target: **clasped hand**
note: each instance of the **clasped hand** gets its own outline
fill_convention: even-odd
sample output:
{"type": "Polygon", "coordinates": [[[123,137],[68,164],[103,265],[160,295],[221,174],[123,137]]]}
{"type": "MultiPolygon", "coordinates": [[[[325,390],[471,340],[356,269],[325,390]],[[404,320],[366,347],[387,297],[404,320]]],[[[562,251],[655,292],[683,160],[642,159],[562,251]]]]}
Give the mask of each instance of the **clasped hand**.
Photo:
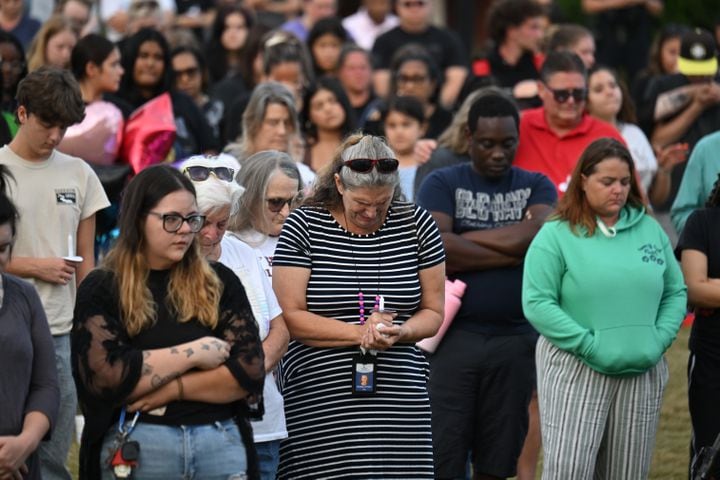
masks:
{"type": "Polygon", "coordinates": [[[360,346],[369,350],[386,350],[396,343],[400,338],[403,326],[399,325],[393,325],[392,320],[398,315],[395,313],[391,313],[373,312],[366,321],[365,328],[360,346]]]}
{"type": "Polygon", "coordinates": [[[31,453],[28,449],[28,445],[24,442],[20,436],[0,436],[0,479],[19,480],[23,479],[23,474],[27,474],[28,470],[25,464],[26,457],[31,453]]]}

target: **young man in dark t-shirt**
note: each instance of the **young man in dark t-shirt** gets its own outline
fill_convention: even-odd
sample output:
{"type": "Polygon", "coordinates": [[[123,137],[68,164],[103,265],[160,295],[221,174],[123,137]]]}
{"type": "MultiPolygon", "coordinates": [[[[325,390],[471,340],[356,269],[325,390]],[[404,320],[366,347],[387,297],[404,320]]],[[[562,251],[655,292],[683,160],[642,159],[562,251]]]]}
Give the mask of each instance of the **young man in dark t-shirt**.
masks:
{"type": "Polygon", "coordinates": [[[468,134],[470,162],[437,170],[430,174],[420,188],[417,202],[431,212],[441,232],[446,251],[448,274],[468,284],[459,311],[431,361],[430,389],[436,478],[464,478],[466,460],[470,451],[476,478],[503,478],[515,476],[517,463],[528,429],[528,407],[535,384],[534,345],[538,335],[524,317],[521,304],[522,265],[527,248],[557,199],[555,188],[546,176],[512,167],[518,140],[519,113],[511,99],[495,91],[490,91],[475,101],[468,114],[468,134]]]}

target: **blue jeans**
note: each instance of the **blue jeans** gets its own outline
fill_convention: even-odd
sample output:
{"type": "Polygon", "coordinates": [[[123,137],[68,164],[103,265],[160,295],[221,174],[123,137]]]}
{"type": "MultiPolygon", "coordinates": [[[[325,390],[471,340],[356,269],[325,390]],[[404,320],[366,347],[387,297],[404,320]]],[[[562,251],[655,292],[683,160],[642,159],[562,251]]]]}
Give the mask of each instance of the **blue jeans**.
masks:
{"type": "MultiPolygon", "coordinates": [[[[211,424],[180,426],[165,426],[138,422],[129,439],[137,441],[140,446],[138,466],[134,469],[133,478],[145,480],[169,480],[173,479],[194,480],[245,480],[247,467],[246,452],[237,426],[231,419],[211,424]]],[[[112,480],[113,476],[107,464],[117,431],[116,423],[104,438],[101,457],[102,480],[112,480]]]]}
{"type": "Polygon", "coordinates": [[[72,375],[70,359],[70,334],[53,336],[60,395],[60,403],[58,415],[51,439],[40,444],[39,455],[42,477],[46,480],[71,480],[71,475],[67,467],[66,463],[72,442],[77,406],[77,399],[74,381],[72,375]]]}
{"type": "Polygon", "coordinates": [[[276,479],[279,462],[279,458],[280,440],[272,440],[270,441],[254,443],[258,455],[260,474],[260,480],[274,480],[276,479]]]}

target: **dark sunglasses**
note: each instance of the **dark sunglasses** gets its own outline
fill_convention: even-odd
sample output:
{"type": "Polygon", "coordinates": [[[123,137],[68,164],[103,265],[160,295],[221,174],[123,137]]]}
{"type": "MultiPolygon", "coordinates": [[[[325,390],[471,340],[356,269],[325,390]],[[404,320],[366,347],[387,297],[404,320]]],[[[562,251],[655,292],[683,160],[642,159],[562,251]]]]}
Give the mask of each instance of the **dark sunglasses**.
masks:
{"type": "Polygon", "coordinates": [[[192,181],[204,181],[208,179],[211,173],[220,180],[232,182],[234,178],[234,169],[227,167],[216,167],[194,166],[184,168],[183,173],[187,175],[192,181]]]}
{"type": "Polygon", "coordinates": [[[548,89],[553,95],[554,100],[559,103],[565,103],[572,97],[576,104],[585,100],[587,95],[587,89],[568,89],[564,90],[558,89],[552,89],[548,87],[548,89]]]}
{"type": "Polygon", "coordinates": [[[386,174],[395,172],[398,168],[400,162],[396,159],[388,158],[382,159],[356,159],[346,160],[343,164],[353,171],[359,173],[370,173],[374,166],[378,173],[386,174]]]}
{"type": "Polygon", "coordinates": [[[266,200],[268,205],[268,209],[273,213],[277,213],[281,212],[284,208],[286,204],[290,210],[294,197],[288,198],[267,198],[266,200]]]}
{"type": "Polygon", "coordinates": [[[147,212],[158,217],[163,220],[163,229],[169,233],[175,233],[181,229],[183,223],[187,222],[192,233],[197,233],[203,228],[206,217],[205,215],[198,214],[194,214],[184,217],[181,215],[173,213],[166,214],[152,211],[147,212]]]}

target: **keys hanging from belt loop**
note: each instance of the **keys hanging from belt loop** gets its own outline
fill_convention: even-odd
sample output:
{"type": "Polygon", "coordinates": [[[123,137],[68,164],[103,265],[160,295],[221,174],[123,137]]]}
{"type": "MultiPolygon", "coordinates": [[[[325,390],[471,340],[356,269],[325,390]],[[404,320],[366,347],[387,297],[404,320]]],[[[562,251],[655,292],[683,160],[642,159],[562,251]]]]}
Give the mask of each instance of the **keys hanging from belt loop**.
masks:
{"type": "Polygon", "coordinates": [[[135,413],[132,421],[126,424],[125,420],[126,414],[126,410],[124,406],[121,411],[118,423],[118,429],[115,448],[114,452],[110,460],[109,465],[112,469],[115,479],[127,479],[132,478],[133,469],[138,466],[139,452],[140,447],[138,442],[127,440],[134,429],[140,415],[139,411],[135,413]]]}

